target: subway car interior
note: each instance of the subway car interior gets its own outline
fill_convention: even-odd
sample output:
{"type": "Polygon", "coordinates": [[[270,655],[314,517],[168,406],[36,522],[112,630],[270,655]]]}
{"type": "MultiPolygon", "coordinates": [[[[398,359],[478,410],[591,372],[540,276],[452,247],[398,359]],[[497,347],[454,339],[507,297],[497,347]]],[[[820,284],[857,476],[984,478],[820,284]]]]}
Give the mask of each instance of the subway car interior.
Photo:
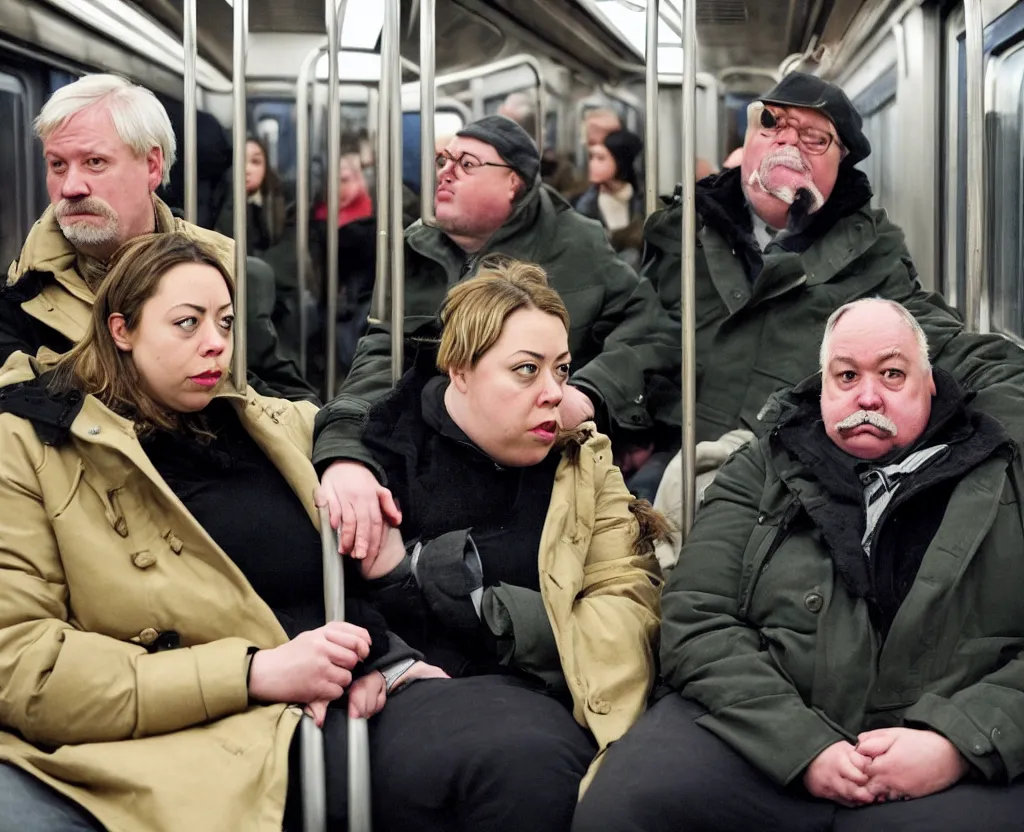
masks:
{"type": "MultiPolygon", "coordinates": [[[[967,287],[968,55],[964,4],[921,0],[696,0],[695,155],[716,167],[743,141],[746,104],[796,67],[840,83],[861,113],[874,151],[862,164],[873,184],[876,201],[904,230],[922,282],[964,311],[967,287]]],[[[683,0],[660,0],[657,27],[657,119],[647,122],[647,9],[644,0],[438,0],[433,10],[434,135],[450,136],[466,121],[498,111],[508,94],[543,95],[542,145],[546,154],[586,167],[580,119],[592,107],[610,107],[656,150],[657,193],[669,194],[681,178],[683,0]]],[[[0,174],[8,189],[0,207],[0,259],[9,264],[46,202],[43,161],[30,124],[49,94],[85,72],[117,72],[155,91],[170,113],[183,159],[185,114],[183,0],[0,0],[0,174]]],[[[314,0],[280,3],[249,0],[244,41],[244,126],[232,106],[235,12],[230,2],[207,0],[196,5],[197,223],[215,227],[231,187],[231,133],[240,129],[263,140],[293,211],[299,187],[300,125],[308,128],[307,209],[323,196],[327,165],[328,65],[324,3],[314,0]],[[307,72],[308,119],[301,120],[297,110],[303,69],[307,72]]],[[[980,2],[983,31],[984,229],[979,328],[1024,339],[1024,287],[1019,266],[1024,244],[1021,135],[1024,120],[1024,5],[1006,0],[980,2]]],[[[352,0],[341,5],[338,100],[342,134],[360,144],[371,193],[381,97],[381,58],[388,48],[383,0],[352,0]]],[[[400,3],[397,44],[401,57],[402,180],[412,191],[420,191],[419,79],[421,12],[426,3],[404,0],[400,3]]],[[[173,207],[185,208],[185,162],[180,160],[163,195],[173,207]]],[[[314,256],[309,285],[323,283],[322,266],[314,256]]]]}
{"type": "MultiPolygon", "coordinates": [[[[667,204],[676,188],[691,205],[697,176],[721,168],[746,135],[748,106],[793,70],[819,75],[841,86],[861,115],[873,152],[860,163],[873,188],[873,203],[902,228],[922,286],[942,294],[973,330],[998,334],[1024,345],[1024,2],[1009,0],[346,0],[0,0],[0,257],[5,267],[17,258],[30,229],[47,207],[46,165],[32,125],[49,95],[87,73],[116,73],[153,91],[171,116],[179,158],[159,196],[181,217],[256,247],[276,273],[273,321],[304,375],[326,402],[342,389],[353,344],[373,319],[392,322],[393,379],[402,372],[402,230],[415,221],[432,222],[436,151],[463,126],[484,116],[516,110],[541,151],[543,172],[565,169],[567,192],[587,176],[586,115],[592,110],[611,110],[645,145],[635,165],[647,215],[667,204]],[[285,210],[274,240],[256,244],[244,214],[231,208],[247,201],[245,167],[255,141],[285,210]],[[360,190],[366,208],[350,228],[339,229],[329,218],[348,210],[347,181],[360,190]]],[[[693,355],[692,304],[683,257],[683,354],[693,355]]],[[[684,428],[682,448],[695,446],[692,425],[684,428]]],[[[245,257],[239,257],[235,276],[245,286],[245,257]]],[[[684,527],[692,516],[692,492],[683,509],[684,527]]]]}

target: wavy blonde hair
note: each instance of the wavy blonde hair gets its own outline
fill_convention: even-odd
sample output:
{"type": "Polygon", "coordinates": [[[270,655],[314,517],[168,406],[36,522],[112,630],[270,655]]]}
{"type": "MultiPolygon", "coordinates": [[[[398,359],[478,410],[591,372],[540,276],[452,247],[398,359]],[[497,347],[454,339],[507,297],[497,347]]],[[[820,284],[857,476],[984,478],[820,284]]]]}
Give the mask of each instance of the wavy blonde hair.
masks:
{"type": "Polygon", "coordinates": [[[498,258],[489,258],[484,260],[477,275],[451,288],[446,297],[440,314],[442,331],[436,365],[441,372],[472,368],[499,339],[505,322],[515,312],[521,309],[535,309],[557,317],[569,332],[570,325],[569,314],[559,294],[549,286],[547,276],[543,269],[534,264],[498,258]]]}

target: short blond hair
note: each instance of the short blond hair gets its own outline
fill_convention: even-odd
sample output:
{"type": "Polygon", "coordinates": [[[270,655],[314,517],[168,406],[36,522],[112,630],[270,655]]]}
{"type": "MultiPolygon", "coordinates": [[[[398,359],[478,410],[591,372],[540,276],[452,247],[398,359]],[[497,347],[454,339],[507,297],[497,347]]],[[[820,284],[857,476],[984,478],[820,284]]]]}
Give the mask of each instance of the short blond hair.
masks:
{"type": "Polygon", "coordinates": [[[101,102],[105,105],[120,139],[131,148],[137,156],[143,157],[155,147],[160,148],[163,158],[162,185],[170,183],[170,172],[176,158],[176,142],[172,126],[165,108],[151,91],[114,74],[90,74],[60,88],[48,99],[34,123],[35,134],[44,142],[70,118],[80,112],[101,102]]]}
{"type": "Polygon", "coordinates": [[[559,294],[549,286],[546,273],[537,265],[513,260],[487,259],[476,276],[449,289],[441,310],[442,331],[436,365],[443,372],[472,368],[499,339],[506,320],[519,309],[535,309],[557,317],[569,332],[570,322],[569,314],[559,294]]]}

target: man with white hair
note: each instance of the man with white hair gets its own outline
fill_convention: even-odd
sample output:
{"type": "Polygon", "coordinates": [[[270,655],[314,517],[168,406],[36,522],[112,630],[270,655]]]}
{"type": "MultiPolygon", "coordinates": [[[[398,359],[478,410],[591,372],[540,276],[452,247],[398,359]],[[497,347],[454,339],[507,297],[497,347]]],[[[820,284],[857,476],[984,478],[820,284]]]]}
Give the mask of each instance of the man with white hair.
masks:
{"type": "MultiPolygon", "coordinates": [[[[923,292],[901,230],[881,210],[871,208],[872,191],[866,175],[855,167],[871,150],[859,113],[840,87],[808,74],[792,73],[748,108],[748,126],[741,165],[699,182],[697,187],[696,340],[698,469],[713,471],[736,446],[771,424],[771,413],[763,409],[771,394],[794,385],[813,372],[817,346],[828,316],[841,304],[873,295],[905,304],[927,333],[934,362],[976,390],[1013,373],[1024,378],[1024,353],[1007,340],[965,333],[960,319],[939,295],[923,292]]],[[[681,206],[678,201],[648,219],[645,229],[647,260],[641,270],[655,285],[664,304],[678,317],[680,308],[681,206]]],[[[678,459],[669,467],[654,505],[672,517],[680,517],[681,469],[678,459]]],[[[663,566],[671,566],[679,551],[666,544],[659,554],[663,566]]],[[[1019,397],[1005,403],[1005,410],[1024,412],[1019,397]]]]}
{"type": "Polygon", "coordinates": [[[654,832],[771,830],[863,832],[879,829],[961,832],[1020,829],[1024,810],[1024,611],[1018,592],[1024,581],[1024,472],[1017,443],[946,371],[929,366],[926,336],[912,315],[891,300],[865,299],[843,306],[829,318],[820,351],[822,371],[783,396],[775,430],[737,452],[720,470],[662,596],[661,670],[670,689],[606,755],[603,766],[578,809],[572,832],[654,832]]]}
{"type": "MultiPolygon", "coordinates": [[[[47,171],[46,182],[51,205],[33,227],[0,292],[0,364],[15,350],[34,355],[64,353],[84,335],[96,290],[106,274],[109,257],[125,242],[145,233],[176,231],[214,246],[227,269],[233,269],[234,241],[174,217],[167,205],[154,195],[158,187],[168,183],[175,158],[175,137],[165,109],[151,92],[115,75],[88,75],[56,91],[44,106],[34,125],[42,142],[47,171]]],[[[291,398],[313,397],[293,362],[281,356],[275,331],[268,317],[273,303],[260,301],[274,286],[268,266],[250,257],[251,299],[246,345],[250,365],[262,391],[291,398]]]]}

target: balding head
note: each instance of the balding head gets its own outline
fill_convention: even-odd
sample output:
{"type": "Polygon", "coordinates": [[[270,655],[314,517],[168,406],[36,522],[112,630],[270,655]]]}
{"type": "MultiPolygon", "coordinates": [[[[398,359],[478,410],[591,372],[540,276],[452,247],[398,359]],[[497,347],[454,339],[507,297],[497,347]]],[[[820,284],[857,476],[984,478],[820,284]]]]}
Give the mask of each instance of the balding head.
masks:
{"type": "Polygon", "coordinates": [[[863,299],[843,306],[832,315],[827,323],[820,354],[822,369],[821,413],[827,435],[845,452],[862,459],[877,459],[896,449],[913,444],[921,436],[929,420],[935,387],[928,358],[927,340],[919,325],[904,307],[891,301],[879,299],[863,299]]]}

